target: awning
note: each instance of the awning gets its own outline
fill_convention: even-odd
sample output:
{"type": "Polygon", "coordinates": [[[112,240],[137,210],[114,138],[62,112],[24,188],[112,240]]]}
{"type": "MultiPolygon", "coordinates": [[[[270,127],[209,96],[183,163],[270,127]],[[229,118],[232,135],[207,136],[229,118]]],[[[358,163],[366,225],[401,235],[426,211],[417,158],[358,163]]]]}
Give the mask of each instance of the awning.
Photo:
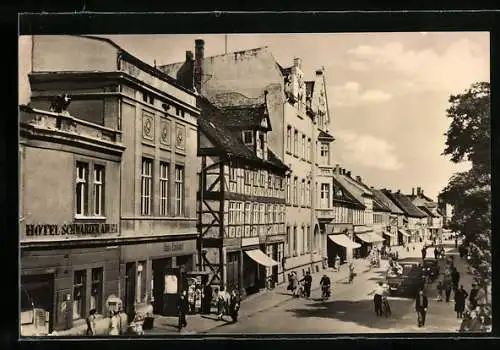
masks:
{"type": "Polygon", "coordinates": [[[369,233],[372,238],[372,242],[375,243],[379,242],[383,242],[385,239],[381,236],[373,232],[371,232],[369,233]]]}
{"type": "Polygon", "coordinates": [[[335,235],[328,235],[329,239],[335,243],[344,247],[348,248],[353,249],[361,247],[362,246],[358,243],[354,242],[348,238],[345,234],[339,234],[335,235]]]}
{"type": "Polygon", "coordinates": [[[392,237],[392,234],[391,233],[386,231],[382,231],[383,235],[385,235],[389,237],[392,237]]]}
{"type": "Polygon", "coordinates": [[[409,237],[410,235],[409,233],[404,230],[400,229],[397,231],[402,234],[404,236],[409,237]]]}
{"type": "Polygon", "coordinates": [[[357,233],[356,236],[363,241],[367,243],[372,243],[372,238],[370,234],[371,233],[357,233]]]}
{"type": "Polygon", "coordinates": [[[266,255],[266,254],[259,249],[254,249],[252,250],[245,251],[245,252],[250,258],[259,264],[263,266],[270,267],[278,265],[279,263],[274,260],[266,255]]]}

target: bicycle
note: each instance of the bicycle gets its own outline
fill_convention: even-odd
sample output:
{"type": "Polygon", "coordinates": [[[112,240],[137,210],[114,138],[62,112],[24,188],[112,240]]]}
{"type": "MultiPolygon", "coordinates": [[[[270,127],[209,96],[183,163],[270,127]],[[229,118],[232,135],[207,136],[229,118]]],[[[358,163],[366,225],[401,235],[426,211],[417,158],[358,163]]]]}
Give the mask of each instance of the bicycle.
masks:
{"type": "Polygon", "coordinates": [[[391,310],[389,303],[386,296],[383,296],[382,299],[382,313],[386,318],[390,317],[392,313],[391,310]]]}

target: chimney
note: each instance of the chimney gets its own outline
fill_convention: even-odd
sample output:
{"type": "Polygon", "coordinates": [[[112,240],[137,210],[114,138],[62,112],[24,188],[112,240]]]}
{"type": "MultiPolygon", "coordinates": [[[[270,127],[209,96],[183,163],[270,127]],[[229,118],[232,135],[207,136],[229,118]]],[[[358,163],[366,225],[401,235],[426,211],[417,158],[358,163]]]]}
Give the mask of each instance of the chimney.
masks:
{"type": "Polygon", "coordinates": [[[200,39],[196,39],[195,42],[195,52],[194,75],[194,84],[196,89],[199,94],[201,94],[201,85],[203,73],[204,48],[204,40],[200,39]]]}
{"type": "Polygon", "coordinates": [[[415,194],[415,188],[412,188],[412,196],[416,195],[415,194]]]}
{"type": "Polygon", "coordinates": [[[295,58],[294,57],[293,63],[294,61],[294,67],[301,69],[301,58],[297,58],[299,57],[295,58]]]}
{"type": "Polygon", "coordinates": [[[356,181],[361,183],[362,181],[361,177],[360,176],[356,176],[356,181]]]}
{"type": "Polygon", "coordinates": [[[417,187],[417,196],[419,196],[421,192],[421,187],[417,187]]]}
{"type": "Polygon", "coordinates": [[[193,52],[191,51],[186,51],[186,62],[190,62],[193,61],[193,52]]]}
{"type": "Polygon", "coordinates": [[[336,164],[334,171],[335,174],[339,174],[340,165],[338,164],[336,164]]]}
{"type": "Polygon", "coordinates": [[[315,74],[316,72],[316,75],[322,75],[323,73],[323,71],[321,70],[316,70],[315,74]]]}
{"type": "Polygon", "coordinates": [[[351,171],[349,171],[345,174],[349,177],[351,177],[351,171]]]}
{"type": "Polygon", "coordinates": [[[342,170],[342,175],[345,175],[346,174],[346,170],[344,167],[342,170]]]}

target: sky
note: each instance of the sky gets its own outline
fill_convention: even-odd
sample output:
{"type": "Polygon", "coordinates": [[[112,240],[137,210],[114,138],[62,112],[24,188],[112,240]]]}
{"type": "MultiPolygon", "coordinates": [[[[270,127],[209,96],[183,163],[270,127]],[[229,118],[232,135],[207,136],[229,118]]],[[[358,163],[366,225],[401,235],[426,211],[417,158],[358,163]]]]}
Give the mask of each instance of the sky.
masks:
{"type": "MultiPolygon", "coordinates": [[[[446,116],[449,95],[461,92],[475,82],[489,81],[490,69],[489,32],[414,32],[410,33],[340,33],[318,34],[232,34],[227,36],[227,52],[267,46],[281,66],[291,66],[294,57],[302,57],[302,68],[307,78],[312,78],[316,69],[324,67],[326,72],[327,90],[331,121],[329,132],[336,138],[332,148],[334,161],[362,178],[367,185],[410,193],[412,188],[421,187],[426,195],[435,198],[455,172],[466,170],[471,166],[467,163],[455,164],[442,154],[446,139],[444,135],[451,121],[446,116]]],[[[205,57],[225,53],[225,38],[223,34],[184,35],[104,35],[137,57],[152,65],[160,65],[183,61],[187,50],[194,51],[194,40],[200,38],[205,39],[205,57]]]]}

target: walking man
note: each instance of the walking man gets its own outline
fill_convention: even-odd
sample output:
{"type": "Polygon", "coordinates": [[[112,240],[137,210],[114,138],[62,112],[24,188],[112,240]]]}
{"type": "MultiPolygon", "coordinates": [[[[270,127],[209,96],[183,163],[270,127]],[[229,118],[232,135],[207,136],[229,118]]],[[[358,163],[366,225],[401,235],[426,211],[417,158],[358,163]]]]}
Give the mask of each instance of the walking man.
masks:
{"type": "Polygon", "coordinates": [[[450,281],[449,277],[445,277],[444,285],[445,297],[446,302],[448,302],[450,301],[450,297],[453,283],[450,281]]]}
{"type": "Polygon", "coordinates": [[[384,283],[381,281],[379,281],[376,287],[373,291],[368,294],[370,295],[374,294],[373,302],[374,300],[374,306],[375,312],[377,316],[382,316],[383,312],[382,311],[382,298],[385,292],[384,283]]]}
{"type": "Polygon", "coordinates": [[[455,311],[457,314],[457,318],[463,318],[463,313],[465,309],[465,304],[467,296],[468,298],[468,293],[467,293],[464,288],[461,284],[460,288],[455,291],[454,300],[455,298],[455,311]]]}
{"type": "Polygon", "coordinates": [[[426,258],[427,250],[425,246],[424,246],[421,251],[422,257],[422,259],[425,259],[426,258]]]}
{"type": "Polygon", "coordinates": [[[182,328],[187,326],[186,314],[188,313],[189,309],[189,303],[187,299],[187,292],[183,291],[180,296],[178,306],[178,325],[179,333],[182,329],[182,328]]]}
{"type": "Polygon", "coordinates": [[[237,293],[234,289],[231,293],[231,296],[229,308],[229,312],[233,323],[237,322],[239,309],[240,307],[240,300],[239,293],[237,293]]]}
{"type": "Polygon", "coordinates": [[[309,270],[308,272],[307,270],[306,274],[302,280],[300,280],[304,282],[304,290],[306,298],[309,298],[310,296],[312,281],[312,277],[309,270]]]}
{"type": "Polygon", "coordinates": [[[453,266],[452,270],[451,275],[453,285],[453,289],[455,292],[458,288],[460,278],[460,274],[455,266],[454,268],[453,266]]]}
{"type": "Polygon", "coordinates": [[[437,260],[439,257],[439,252],[437,246],[435,246],[434,251],[434,258],[437,260]]]}
{"type": "Polygon", "coordinates": [[[415,310],[416,308],[417,317],[417,321],[418,327],[423,327],[425,324],[426,315],[428,306],[428,299],[426,295],[424,293],[423,289],[420,289],[416,299],[415,310]]]}

